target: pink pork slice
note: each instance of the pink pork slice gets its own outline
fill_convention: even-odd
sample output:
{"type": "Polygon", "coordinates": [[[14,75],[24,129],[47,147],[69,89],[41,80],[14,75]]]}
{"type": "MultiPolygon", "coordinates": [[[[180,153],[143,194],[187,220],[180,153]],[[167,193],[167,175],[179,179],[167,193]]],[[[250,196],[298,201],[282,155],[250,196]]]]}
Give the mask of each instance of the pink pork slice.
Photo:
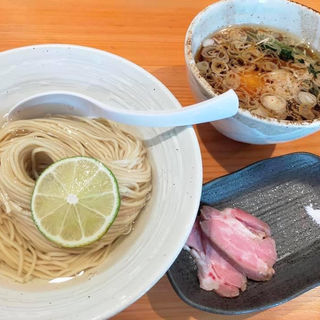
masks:
{"type": "Polygon", "coordinates": [[[275,264],[277,257],[275,242],[273,238],[271,238],[271,231],[269,226],[264,222],[250,214],[240,209],[227,208],[222,211],[224,213],[233,215],[235,218],[247,226],[247,228],[264,241],[259,240],[259,247],[256,247],[256,249],[259,248],[256,252],[259,257],[265,261],[267,265],[272,267],[275,264]]]}
{"type": "Polygon", "coordinates": [[[215,290],[220,295],[224,297],[235,297],[239,295],[239,289],[245,290],[246,286],[246,277],[238,271],[217,252],[212,246],[210,242],[202,232],[199,223],[199,217],[195,223],[186,244],[193,249],[189,250],[196,262],[198,270],[198,276],[201,288],[208,291],[215,290]]]}
{"type": "Polygon", "coordinates": [[[249,278],[258,281],[264,281],[270,279],[274,273],[273,266],[277,258],[276,250],[274,241],[270,236],[270,227],[260,220],[239,209],[226,209],[221,212],[208,206],[204,206],[201,211],[201,217],[200,226],[205,235],[210,239],[211,243],[219,248],[230,260],[235,267],[242,272],[249,278]]]}

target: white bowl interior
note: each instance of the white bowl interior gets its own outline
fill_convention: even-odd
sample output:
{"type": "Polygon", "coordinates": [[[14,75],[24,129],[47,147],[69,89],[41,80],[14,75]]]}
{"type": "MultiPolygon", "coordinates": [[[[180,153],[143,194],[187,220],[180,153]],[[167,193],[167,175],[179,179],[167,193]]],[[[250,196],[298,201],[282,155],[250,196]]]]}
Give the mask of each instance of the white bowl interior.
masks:
{"type": "MultiPolygon", "coordinates": [[[[71,281],[71,283],[50,285],[44,284],[40,281],[25,285],[11,284],[0,282],[0,319],[86,319],[105,319],[122,310],[141,296],[164,274],[179,253],[190,231],[198,209],[202,183],[202,169],[200,152],[195,133],[191,127],[171,129],[137,128],[133,130],[146,142],[153,167],[153,187],[152,198],[136,222],[132,232],[116,244],[105,264],[89,279],[71,281]]],[[[142,110],[176,109],[182,107],[174,97],[159,81],[142,69],[124,59],[98,50],[76,46],[60,45],[41,45],[43,46],[25,47],[0,53],[0,68],[1,78],[6,80],[0,82],[0,116],[4,115],[17,102],[27,97],[41,92],[55,90],[68,90],[88,95],[119,108],[142,110]]]]}

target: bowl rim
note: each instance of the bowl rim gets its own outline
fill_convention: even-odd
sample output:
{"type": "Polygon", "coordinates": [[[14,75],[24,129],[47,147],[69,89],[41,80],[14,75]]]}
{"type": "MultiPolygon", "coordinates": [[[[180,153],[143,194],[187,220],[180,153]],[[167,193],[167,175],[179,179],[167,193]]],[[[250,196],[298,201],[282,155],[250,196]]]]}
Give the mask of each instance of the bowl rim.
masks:
{"type": "MultiPolygon", "coordinates": [[[[99,309],[96,314],[92,314],[89,319],[102,320],[114,316],[135,302],[156,284],[165,274],[177,257],[181,250],[192,228],[198,209],[200,201],[202,186],[202,179],[203,173],[202,160],[199,142],[195,131],[192,126],[185,126],[191,139],[188,143],[194,145],[194,150],[193,155],[197,166],[193,167],[193,174],[195,178],[193,185],[194,192],[191,198],[189,207],[191,213],[189,219],[183,226],[178,241],[176,243],[175,250],[172,250],[172,254],[166,253],[162,262],[158,267],[156,271],[154,270],[147,284],[145,285],[140,284],[136,291],[136,295],[128,295],[125,300],[122,300],[110,310],[106,309],[99,309]]],[[[105,57],[110,57],[127,65],[136,70],[149,81],[154,82],[162,92],[166,96],[173,101],[172,105],[177,108],[182,108],[181,104],[171,91],[156,77],[148,71],[135,63],[127,59],[120,56],[98,48],[71,44],[49,43],[45,44],[40,44],[23,46],[6,50],[0,52],[0,57],[11,54],[22,53],[27,50],[31,51],[37,49],[41,50],[52,49],[71,50],[69,49],[86,51],[90,56],[90,53],[97,53],[105,57]]],[[[145,284],[145,281],[140,282],[145,284]]],[[[93,307],[95,305],[92,301],[93,307]]]]}
{"type": "MultiPolygon", "coordinates": [[[[210,97],[214,97],[218,95],[213,89],[210,85],[200,73],[199,69],[196,66],[195,60],[192,52],[193,36],[194,30],[204,14],[218,5],[222,3],[233,3],[237,0],[218,0],[203,9],[194,17],[189,26],[185,35],[184,48],[185,61],[189,70],[195,78],[197,82],[200,86],[210,97]]],[[[311,121],[307,121],[293,122],[286,120],[280,120],[272,118],[264,118],[253,114],[247,110],[243,109],[239,107],[238,114],[234,117],[241,116],[249,120],[258,122],[267,125],[272,125],[282,127],[301,128],[310,127],[308,128],[316,127],[320,127],[320,119],[315,119],[311,121]]],[[[300,7],[304,10],[310,11],[318,15],[320,21],[320,12],[305,5],[298,3],[293,0],[272,0],[285,4],[289,4],[298,7],[300,7]]],[[[259,0],[250,0],[253,2],[261,3],[259,0]]]]}

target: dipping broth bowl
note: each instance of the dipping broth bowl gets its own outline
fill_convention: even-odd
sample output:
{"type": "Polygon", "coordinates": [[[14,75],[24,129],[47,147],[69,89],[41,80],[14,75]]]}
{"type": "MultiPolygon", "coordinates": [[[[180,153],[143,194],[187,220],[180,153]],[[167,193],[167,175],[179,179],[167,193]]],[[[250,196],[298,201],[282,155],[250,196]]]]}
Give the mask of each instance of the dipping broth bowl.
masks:
{"type": "MultiPolygon", "coordinates": [[[[185,41],[185,57],[190,85],[194,95],[199,101],[211,98],[217,94],[208,82],[201,75],[195,63],[195,57],[204,39],[220,29],[233,25],[253,24],[276,28],[295,35],[311,45],[315,50],[320,50],[320,13],[300,4],[285,0],[222,0],[214,3],[200,12],[192,21],[187,31],[185,41]]],[[[230,118],[213,122],[212,125],[220,132],[224,135],[237,141],[253,144],[272,144],[291,141],[298,139],[313,133],[320,129],[320,119],[313,120],[312,122],[292,122],[285,120],[280,120],[269,118],[262,118],[252,114],[247,110],[240,108],[237,114],[230,118]]]]}

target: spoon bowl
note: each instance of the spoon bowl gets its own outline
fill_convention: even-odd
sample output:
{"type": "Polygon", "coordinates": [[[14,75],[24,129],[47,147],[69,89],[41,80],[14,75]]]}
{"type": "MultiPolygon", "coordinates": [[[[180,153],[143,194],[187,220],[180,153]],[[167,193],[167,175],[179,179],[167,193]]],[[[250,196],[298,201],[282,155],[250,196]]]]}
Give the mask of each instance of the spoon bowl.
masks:
{"type": "Polygon", "coordinates": [[[150,127],[166,127],[192,125],[200,123],[213,121],[230,117],[237,113],[239,104],[238,98],[236,94],[232,89],[225,93],[205,101],[177,110],[145,112],[147,111],[131,111],[112,107],[85,95],[73,92],[64,91],[46,92],[29,97],[17,103],[8,113],[8,121],[37,118],[55,114],[62,114],[92,117],[103,117],[118,122],[131,125],[150,127]]]}

